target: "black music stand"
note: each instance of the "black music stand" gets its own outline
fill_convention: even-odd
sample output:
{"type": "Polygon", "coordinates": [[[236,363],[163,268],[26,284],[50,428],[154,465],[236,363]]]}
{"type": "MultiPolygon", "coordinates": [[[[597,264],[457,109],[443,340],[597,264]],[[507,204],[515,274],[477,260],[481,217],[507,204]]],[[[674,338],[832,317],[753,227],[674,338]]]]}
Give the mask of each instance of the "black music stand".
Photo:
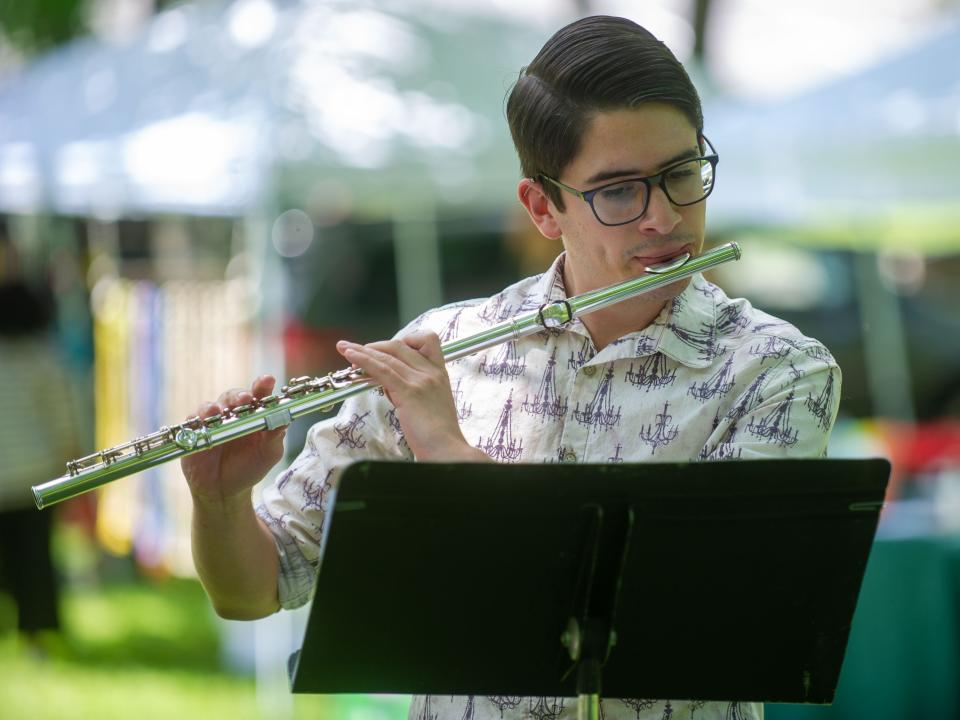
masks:
{"type": "Polygon", "coordinates": [[[290,658],[294,693],[379,693],[561,697],[600,692],[605,697],[831,703],[889,474],[887,461],[818,459],[678,464],[555,465],[360,463],[347,469],[338,489],[302,650],[290,658]],[[570,647],[580,635],[580,673],[573,673],[570,647]]]}

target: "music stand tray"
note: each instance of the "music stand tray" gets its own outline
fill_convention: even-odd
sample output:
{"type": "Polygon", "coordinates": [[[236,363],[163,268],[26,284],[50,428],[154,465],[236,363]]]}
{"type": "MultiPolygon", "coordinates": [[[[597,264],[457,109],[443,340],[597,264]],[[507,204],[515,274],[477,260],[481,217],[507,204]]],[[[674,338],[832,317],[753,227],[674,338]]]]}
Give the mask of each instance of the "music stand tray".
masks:
{"type": "Polygon", "coordinates": [[[586,560],[590,557],[616,572],[613,624],[615,643],[602,670],[602,696],[811,703],[831,703],[890,470],[888,461],[808,459],[662,464],[573,465],[448,464],[361,462],[346,469],[337,491],[302,649],[290,659],[294,693],[376,693],[572,697],[577,689],[572,659],[560,636],[582,607],[586,560]],[[610,545],[598,526],[629,514],[633,527],[610,545]]]}

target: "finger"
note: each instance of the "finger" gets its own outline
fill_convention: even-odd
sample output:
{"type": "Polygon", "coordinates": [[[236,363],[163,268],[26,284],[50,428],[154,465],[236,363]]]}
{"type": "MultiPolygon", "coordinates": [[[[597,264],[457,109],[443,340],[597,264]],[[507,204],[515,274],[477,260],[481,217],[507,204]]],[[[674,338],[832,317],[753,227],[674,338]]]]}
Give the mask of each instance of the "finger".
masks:
{"type": "Polygon", "coordinates": [[[337,346],[338,351],[354,366],[361,369],[369,376],[385,386],[404,381],[403,377],[411,372],[409,366],[388,354],[367,346],[363,346],[352,343],[340,342],[337,346]]]}
{"type": "Polygon", "coordinates": [[[267,374],[259,377],[254,380],[251,387],[251,392],[254,397],[259,398],[265,397],[272,393],[275,386],[276,380],[274,376],[267,374]]]}
{"type": "Polygon", "coordinates": [[[439,337],[436,333],[429,331],[416,331],[402,338],[403,342],[423,356],[435,364],[443,364],[443,352],[439,337]]]}
{"type": "Polygon", "coordinates": [[[405,338],[375,342],[362,346],[374,357],[385,363],[390,365],[398,372],[403,373],[405,368],[423,371],[428,371],[433,362],[423,354],[409,344],[405,338]],[[400,364],[395,363],[390,359],[397,360],[400,364]]]}
{"type": "MultiPolygon", "coordinates": [[[[407,384],[419,383],[435,375],[437,369],[430,360],[403,342],[398,340],[364,346],[358,351],[373,364],[368,368],[364,368],[371,373],[381,373],[389,371],[392,376],[407,384]]],[[[386,386],[387,377],[378,377],[386,386]]]]}
{"type": "Polygon", "coordinates": [[[232,388],[222,393],[218,398],[216,402],[222,408],[232,408],[240,405],[249,403],[253,400],[253,396],[250,391],[240,388],[232,388]]]}
{"type": "Polygon", "coordinates": [[[187,421],[195,417],[204,418],[210,417],[220,413],[221,410],[220,406],[215,403],[209,402],[204,402],[199,406],[194,414],[187,416],[187,421]]]}
{"type": "Polygon", "coordinates": [[[335,345],[335,349],[343,356],[346,358],[346,350],[357,350],[363,347],[362,345],[351,341],[343,340],[339,340],[335,345]]]}
{"type": "Polygon", "coordinates": [[[200,410],[197,414],[199,417],[204,418],[210,417],[220,413],[221,407],[215,403],[206,402],[202,404],[200,410]]]}

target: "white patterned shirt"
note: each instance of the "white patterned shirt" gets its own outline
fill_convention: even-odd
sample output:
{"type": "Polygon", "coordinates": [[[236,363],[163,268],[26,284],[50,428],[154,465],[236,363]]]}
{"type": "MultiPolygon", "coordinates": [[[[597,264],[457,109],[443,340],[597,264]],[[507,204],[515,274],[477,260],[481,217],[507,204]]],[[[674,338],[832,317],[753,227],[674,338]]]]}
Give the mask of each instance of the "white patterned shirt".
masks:
{"type": "MultiPolygon", "coordinates": [[[[576,463],[677,462],[762,458],[824,456],[839,402],[840,370],[826,348],[785,322],[753,308],[747,300],[731,299],[698,274],[647,328],[623,336],[597,352],[583,323],[575,319],[565,332],[541,332],[447,364],[463,436],[497,462],[512,463],[572,462],[576,463]]],[[[312,426],[302,453],[264,494],[258,511],[277,539],[281,566],[279,589],[281,606],[290,608],[305,604],[312,594],[330,492],[346,465],[359,459],[414,460],[392,408],[381,390],[348,399],[337,416],[312,426]]],[[[545,274],[520,281],[488,299],[454,304],[427,312],[399,334],[418,328],[434,330],[444,342],[481,331],[514,315],[534,310],[544,303],[565,298],[561,254],[545,274]]],[[[411,720],[565,720],[576,717],[576,701],[568,698],[422,697],[415,698],[410,711],[411,720]]],[[[602,704],[604,720],[763,718],[763,704],[607,699],[602,704]]]]}

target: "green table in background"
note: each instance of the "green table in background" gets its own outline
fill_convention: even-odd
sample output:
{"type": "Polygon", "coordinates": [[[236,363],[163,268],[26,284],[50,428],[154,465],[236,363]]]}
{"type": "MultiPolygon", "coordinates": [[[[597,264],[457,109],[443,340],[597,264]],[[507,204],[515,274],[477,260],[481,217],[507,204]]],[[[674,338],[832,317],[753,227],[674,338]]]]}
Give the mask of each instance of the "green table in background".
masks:
{"type": "Polygon", "coordinates": [[[960,536],[876,541],[872,549],[833,706],[816,706],[767,704],[765,714],[767,720],[877,719],[926,718],[949,719],[960,718],[960,536]]]}

